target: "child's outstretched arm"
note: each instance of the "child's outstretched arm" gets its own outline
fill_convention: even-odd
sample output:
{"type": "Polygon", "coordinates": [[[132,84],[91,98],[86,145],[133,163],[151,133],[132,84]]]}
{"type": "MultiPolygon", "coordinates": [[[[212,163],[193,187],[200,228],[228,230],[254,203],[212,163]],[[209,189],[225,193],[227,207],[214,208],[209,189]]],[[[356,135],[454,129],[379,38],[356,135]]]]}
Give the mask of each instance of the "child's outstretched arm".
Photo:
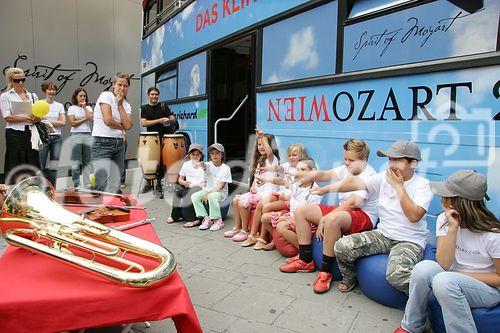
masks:
{"type": "Polygon", "coordinates": [[[367,190],[367,187],[363,180],[362,180],[357,177],[349,177],[341,181],[324,187],[315,187],[311,189],[311,193],[314,194],[321,195],[332,192],[337,193],[350,192],[360,190],[367,190]]]}
{"type": "Polygon", "coordinates": [[[404,213],[410,222],[415,223],[419,222],[426,212],[426,210],[415,203],[409,196],[404,187],[404,181],[403,177],[399,171],[393,171],[392,169],[388,169],[386,174],[386,178],[387,182],[391,185],[396,192],[400,202],[401,207],[404,213]]]}
{"type": "Polygon", "coordinates": [[[276,172],[283,173],[284,171],[284,170],[283,166],[279,165],[271,165],[269,166],[265,166],[259,167],[259,173],[270,172],[276,172]]]}
{"type": "Polygon", "coordinates": [[[263,183],[271,183],[275,185],[286,186],[290,185],[289,184],[288,182],[285,178],[279,177],[264,177],[256,176],[256,179],[263,183]]]}
{"type": "Polygon", "coordinates": [[[334,170],[314,170],[312,171],[293,171],[289,173],[294,179],[295,181],[310,182],[332,182],[340,180],[334,170]]]}

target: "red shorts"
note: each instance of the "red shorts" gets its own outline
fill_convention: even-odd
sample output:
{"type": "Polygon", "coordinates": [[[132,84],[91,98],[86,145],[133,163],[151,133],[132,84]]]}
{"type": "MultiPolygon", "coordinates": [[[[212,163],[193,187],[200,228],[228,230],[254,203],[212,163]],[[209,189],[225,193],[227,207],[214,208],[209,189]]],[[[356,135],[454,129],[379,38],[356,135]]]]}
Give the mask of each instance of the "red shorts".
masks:
{"type": "MultiPolygon", "coordinates": [[[[351,215],[351,230],[346,234],[352,234],[372,230],[373,226],[371,221],[368,215],[362,210],[358,208],[358,209],[346,211],[351,215]]],[[[335,205],[319,205],[323,216],[324,216],[331,212],[339,206],[335,205]]]]}

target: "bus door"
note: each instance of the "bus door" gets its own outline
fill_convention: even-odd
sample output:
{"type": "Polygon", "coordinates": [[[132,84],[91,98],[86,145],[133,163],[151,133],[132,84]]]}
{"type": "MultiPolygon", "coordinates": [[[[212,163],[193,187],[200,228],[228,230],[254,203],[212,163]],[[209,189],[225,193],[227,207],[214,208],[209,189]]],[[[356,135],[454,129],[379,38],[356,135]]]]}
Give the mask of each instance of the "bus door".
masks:
{"type": "Polygon", "coordinates": [[[226,160],[246,160],[249,134],[254,133],[256,123],[255,100],[255,70],[254,66],[255,44],[255,36],[251,34],[211,50],[210,56],[209,93],[209,116],[208,121],[209,143],[215,140],[214,126],[216,121],[221,118],[229,118],[248,94],[248,98],[231,121],[220,121],[217,126],[217,141],[225,146],[226,154],[226,160]]]}

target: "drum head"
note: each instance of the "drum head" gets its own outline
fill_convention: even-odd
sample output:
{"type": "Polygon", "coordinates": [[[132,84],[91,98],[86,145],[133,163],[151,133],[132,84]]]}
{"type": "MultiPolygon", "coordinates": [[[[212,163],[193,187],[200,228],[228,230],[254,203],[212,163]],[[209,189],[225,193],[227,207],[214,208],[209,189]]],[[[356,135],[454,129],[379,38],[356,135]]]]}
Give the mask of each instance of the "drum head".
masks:
{"type": "Polygon", "coordinates": [[[180,134],[164,134],[163,137],[166,138],[173,138],[184,137],[184,135],[180,134]]]}
{"type": "Polygon", "coordinates": [[[157,132],[140,132],[140,135],[159,135],[159,133],[157,132]]]}

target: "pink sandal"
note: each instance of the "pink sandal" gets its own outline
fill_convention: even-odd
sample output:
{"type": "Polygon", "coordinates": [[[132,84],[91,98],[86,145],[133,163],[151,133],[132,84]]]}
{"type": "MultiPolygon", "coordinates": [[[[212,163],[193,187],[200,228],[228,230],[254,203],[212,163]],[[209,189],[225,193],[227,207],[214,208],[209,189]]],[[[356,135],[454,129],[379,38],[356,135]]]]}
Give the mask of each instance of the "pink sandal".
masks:
{"type": "Polygon", "coordinates": [[[232,237],[233,241],[237,242],[241,242],[246,240],[248,237],[248,231],[242,230],[240,230],[239,233],[232,237]]]}
{"type": "Polygon", "coordinates": [[[229,238],[231,238],[238,234],[240,231],[241,230],[235,227],[234,226],[231,230],[227,231],[224,233],[224,237],[229,238]]]}

